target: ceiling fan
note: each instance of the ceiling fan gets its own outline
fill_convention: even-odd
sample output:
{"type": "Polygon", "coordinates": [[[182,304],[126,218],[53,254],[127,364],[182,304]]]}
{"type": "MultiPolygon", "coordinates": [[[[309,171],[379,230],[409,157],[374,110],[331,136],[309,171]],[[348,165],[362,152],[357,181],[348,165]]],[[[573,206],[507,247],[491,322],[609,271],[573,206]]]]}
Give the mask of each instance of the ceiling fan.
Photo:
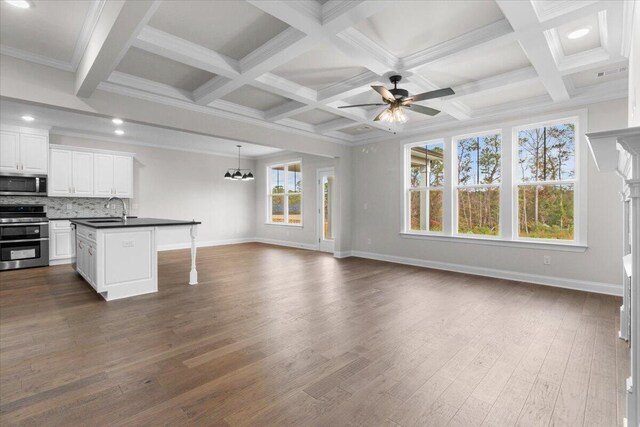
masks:
{"type": "Polygon", "coordinates": [[[388,89],[383,86],[371,86],[371,88],[380,94],[384,103],[362,104],[342,106],[337,108],[348,108],[372,106],[388,106],[374,118],[374,121],[382,121],[404,123],[408,120],[403,110],[404,107],[411,108],[411,111],[432,116],[436,115],[441,111],[428,107],[412,103],[451,95],[455,93],[451,88],[440,89],[410,96],[408,91],[404,89],[398,89],[397,84],[403,77],[399,75],[394,75],[389,78],[394,87],[393,89],[388,89]]]}

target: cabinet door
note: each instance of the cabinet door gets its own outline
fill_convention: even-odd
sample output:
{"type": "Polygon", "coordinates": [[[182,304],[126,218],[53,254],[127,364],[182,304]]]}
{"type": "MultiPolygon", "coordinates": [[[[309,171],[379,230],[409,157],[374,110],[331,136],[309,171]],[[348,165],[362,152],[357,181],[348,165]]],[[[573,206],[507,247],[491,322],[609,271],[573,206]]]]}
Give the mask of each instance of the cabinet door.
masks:
{"type": "Polygon", "coordinates": [[[51,246],[50,259],[65,259],[72,258],[72,252],[71,231],[53,230],[51,233],[51,246]]]}
{"type": "Polygon", "coordinates": [[[27,134],[22,133],[20,136],[20,171],[29,174],[47,174],[48,168],[48,137],[43,135],[27,134]]]}
{"type": "Polygon", "coordinates": [[[77,272],[86,277],[86,266],[87,258],[86,260],[87,248],[87,243],[78,237],[76,247],[76,255],[77,253],[76,262],[76,268],[77,272]]]}
{"type": "Polygon", "coordinates": [[[64,150],[52,149],[50,152],[50,172],[48,178],[48,194],[51,196],[67,196],[71,195],[72,185],[72,152],[64,150]]]}
{"type": "Polygon", "coordinates": [[[97,256],[95,246],[91,245],[87,248],[88,256],[88,275],[90,284],[95,288],[97,288],[97,256]]]}
{"type": "Polygon", "coordinates": [[[15,173],[19,172],[19,133],[10,131],[2,130],[0,133],[0,172],[6,172],[15,173]]]}
{"type": "Polygon", "coordinates": [[[79,152],[73,152],[72,183],[72,196],[93,196],[93,153],[79,152]]]}
{"type": "Polygon", "coordinates": [[[58,221],[50,221],[50,260],[59,259],[69,259],[75,257],[75,233],[69,221],[60,220],[58,221]]]}
{"type": "Polygon", "coordinates": [[[132,176],[133,172],[133,159],[129,156],[121,156],[115,155],[113,163],[114,163],[114,183],[115,195],[125,198],[129,198],[133,197],[133,180],[132,176]]]}
{"type": "Polygon", "coordinates": [[[108,197],[114,194],[114,156],[106,154],[94,154],[94,195],[99,196],[108,197]]]}

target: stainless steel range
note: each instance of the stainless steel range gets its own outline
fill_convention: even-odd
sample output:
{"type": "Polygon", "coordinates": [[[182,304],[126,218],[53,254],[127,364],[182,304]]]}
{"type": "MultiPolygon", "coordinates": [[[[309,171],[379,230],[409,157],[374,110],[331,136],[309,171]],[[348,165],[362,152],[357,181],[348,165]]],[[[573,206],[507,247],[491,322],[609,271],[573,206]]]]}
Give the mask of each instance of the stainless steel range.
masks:
{"type": "Polygon", "coordinates": [[[42,205],[0,205],[0,271],[49,265],[49,221],[46,215],[46,207],[42,205]]]}

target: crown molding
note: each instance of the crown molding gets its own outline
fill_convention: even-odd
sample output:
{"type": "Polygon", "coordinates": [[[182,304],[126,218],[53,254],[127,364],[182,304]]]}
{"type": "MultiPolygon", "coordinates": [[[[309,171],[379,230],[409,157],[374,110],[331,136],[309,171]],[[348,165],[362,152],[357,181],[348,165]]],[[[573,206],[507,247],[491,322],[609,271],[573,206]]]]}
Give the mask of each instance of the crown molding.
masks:
{"type": "Polygon", "coordinates": [[[10,56],[18,59],[43,65],[69,72],[74,72],[75,70],[72,63],[63,61],[47,57],[8,46],[0,45],[0,54],[10,56]]]}

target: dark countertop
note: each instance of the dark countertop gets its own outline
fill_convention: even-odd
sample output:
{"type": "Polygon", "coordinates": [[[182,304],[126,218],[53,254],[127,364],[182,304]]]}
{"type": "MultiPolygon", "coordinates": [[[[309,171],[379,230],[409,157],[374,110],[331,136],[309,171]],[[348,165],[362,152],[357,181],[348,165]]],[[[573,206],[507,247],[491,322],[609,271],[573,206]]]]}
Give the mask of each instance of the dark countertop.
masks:
{"type": "Polygon", "coordinates": [[[91,220],[69,219],[72,223],[96,229],[121,228],[138,227],[155,227],[168,226],[191,225],[198,225],[202,222],[194,221],[149,218],[135,218],[128,218],[126,222],[121,221],[114,222],[112,217],[110,221],[106,220],[103,222],[99,222],[99,220],[91,220]]]}
{"type": "MultiPolygon", "coordinates": [[[[112,216],[110,217],[54,217],[56,218],[49,217],[47,218],[51,221],[60,221],[65,220],[69,221],[74,220],[87,220],[108,219],[120,219],[120,217],[118,216],[112,216]]],[[[131,216],[127,218],[138,218],[135,216],[131,216]]]]}

